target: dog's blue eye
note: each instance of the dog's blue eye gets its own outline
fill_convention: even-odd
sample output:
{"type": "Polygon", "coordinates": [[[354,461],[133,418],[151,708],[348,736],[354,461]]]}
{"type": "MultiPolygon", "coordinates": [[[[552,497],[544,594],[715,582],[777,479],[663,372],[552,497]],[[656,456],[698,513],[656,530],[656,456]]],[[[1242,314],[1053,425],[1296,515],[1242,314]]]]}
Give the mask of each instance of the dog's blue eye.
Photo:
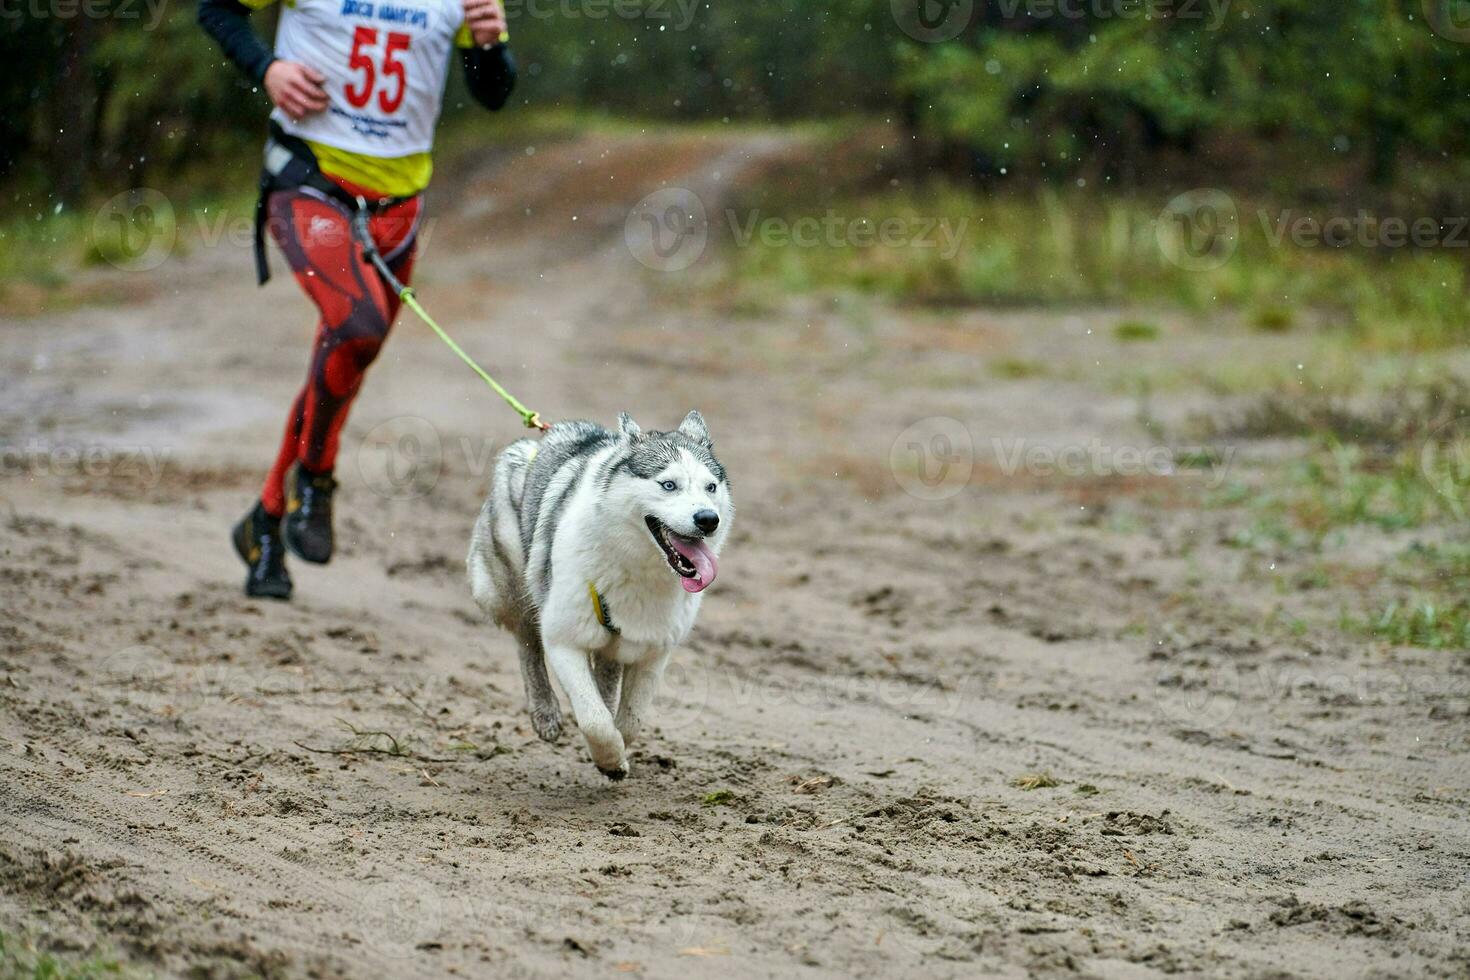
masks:
{"type": "Polygon", "coordinates": [[[666,491],[672,492],[677,489],[677,484],[671,480],[666,480],[661,482],[660,486],[666,491]]]}
{"type": "Polygon", "coordinates": [[[706,488],[706,492],[710,494],[714,494],[717,490],[717,484],[711,481],[706,488]]]}

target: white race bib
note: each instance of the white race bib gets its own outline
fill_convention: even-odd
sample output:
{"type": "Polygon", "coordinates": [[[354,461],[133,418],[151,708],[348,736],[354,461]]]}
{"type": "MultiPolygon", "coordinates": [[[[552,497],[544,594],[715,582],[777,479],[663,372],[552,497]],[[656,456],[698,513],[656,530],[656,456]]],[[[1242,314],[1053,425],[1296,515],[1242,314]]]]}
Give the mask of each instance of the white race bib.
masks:
{"type": "Polygon", "coordinates": [[[294,123],[278,109],[271,115],[287,133],[348,151],[390,159],[430,151],[441,108],[449,61],[464,16],[461,0],[295,0],[282,8],[274,51],[281,60],[301,63],[324,74],[329,107],[294,123]]]}

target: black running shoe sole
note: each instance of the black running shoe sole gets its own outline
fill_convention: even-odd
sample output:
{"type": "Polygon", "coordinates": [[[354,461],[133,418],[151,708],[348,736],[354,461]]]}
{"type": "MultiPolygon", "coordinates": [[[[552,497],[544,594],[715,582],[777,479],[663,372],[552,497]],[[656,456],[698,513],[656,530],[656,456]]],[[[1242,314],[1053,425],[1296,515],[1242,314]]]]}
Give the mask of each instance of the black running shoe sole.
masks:
{"type": "Polygon", "coordinates": [[[287,511],[282,521],[282,531],[288,552],[303,561],[314,564],[327,564],[331,560],[334,542],[329,540],[323,549],[309,549],[299,540],[301,533],[299,526],[301,521],[295,508],[300,506],[297,484],[301,477],[299,466],[294,466],[287,472],[286,483],[286,490],[288,501],[287,511]]]}
{"type": "Polygon", "coordinates": [[[245,582],[245,593],[250,598],[265,598],[284,601],[291,599],[294,585],[288,580],[275,580],[257,581],[248,569],[254,566],[249,554],[250,542],[247,533],[248,516],[236,524],[232,533],[232,542],[240,558],[247,566],[247,578],[245,582]]]}
{"type": "Polygon", "coordinates": [[[299,534],[294,527],[289,513],[283,522],[283,534],[288,551],[301,560],[313,564],[328,564],[332,556],[332,547],[329,545],[324,552],[316,552],[305,548],[299,540],[299,534]]]}

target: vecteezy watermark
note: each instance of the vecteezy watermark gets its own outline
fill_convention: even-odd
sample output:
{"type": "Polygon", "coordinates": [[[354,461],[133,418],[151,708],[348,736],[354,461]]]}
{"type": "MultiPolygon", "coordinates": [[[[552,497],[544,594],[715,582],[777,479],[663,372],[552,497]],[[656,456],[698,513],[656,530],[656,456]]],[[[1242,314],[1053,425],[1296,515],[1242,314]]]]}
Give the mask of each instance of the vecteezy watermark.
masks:
{"type": "MultiPolygon", "coordinates": [[[[993,0],[992,8],[1005,21],[1029,21],[1064,20],[1074,21],[1139,20],[1202,21],[1206,30],[1219,30],[1228,14],[1230,0],[993,0]]],[[[956,38],[975,22],[975,0],[889,0],[893,20],[906,35],[922,43],[939,43],[956,38]]]]}
{"type": "Polygon", "coordinates": [[[658,23],[661,30],[685,31],[692,25],[700,0],[504,0],[503,6],[508,20],[512,23],[522,17],[534,20],[645,20],[658,23]]]}
{"type": "Polygon", "coordinates": [[[1155,235],[1161,252],[1168,261],[1188,271],[1206,271],[1218,268],[1228,262],[1238,248],[1240,231],[1238,210],[1233,199],[1223,191],[1215,188],[1200,188],[1182,193],[1170,200],[1155,220],[1155,235]]]}
{"type": "MultiPolygon", "coordinates": [[[[118,269],[132,273],[155,270],[176,252],[181,239],[208,250],[226,245],[243,251],[253,248],[255,229],[254,208],[244,211],[221,208],[179,211],[165,194],[151,188],[139,188],[116,194],[94,212],[89,241],[92,254],[118,269]]],[[[263,230],[267,237],[279,239],[283,231],[304,247],[339,247],[353,239],[350,217],[344,211],[335,216],[314,215],[302,223],[286,217],[268,216],[263,230]]],[[[402,241],[411,233],[421,255],[428,246],[436,227],[436,220],[390,211],[373,218],[373,234],[380,240],[402,241]]]]}
{"type": "Polygon", "coordinates": [[[1321,218],[1286,208],[1272,212],[1262,209],[1257,214],[1263,234],[1274,248],[1288,242],[1299,248],[1328,247],[1332,248],[1393,249],[1410,247],[1424,249],[1435,248],[1470,249],[1470,217],[1421,217],[1379,216],[1361,208],[1353,215],[1339,215],[1321,218]]]}
{"type": "Polygon", "coordinates": [[[437,887],[431,882],[415,875],[399,875],[391,879],[371,882],[355,889],[349,900],[352,918],[360,931],[360,938],[365,947],[385,955],[410,956],[419,947],[436,939],[447,926],[447,919],[471,918],[464,908],[455,909],[450,906],[462,904],[451,889],[437,887]]]}
{"type": "Polygon", "coordinates": [[[34,437],[22,445],[0,445],[0,476],[115,478],[135,482],[145,487],[156,487],[162,479],[166,468],[173,458],[174,448],[148,445],[125,446],[54,443],[34,437]]]}
{"type": "Polygon", "coordinates": [[[968,216],[952,222],[949,218],[930,216],[889,216],[875,219],[867,216],[845,216],[829,208],[822,217],[808,216],[790,219],[762,214],[757,208],[742,215],[734,209],[726,209],[725,217],[737,248],[757,242],[767,247],[794,247],[798,248],[839,247],[868,248],[872,247],[934,249],[944,261],[954,260],[959,251],[969,225],[968,216]]]}
{"type": "MultiPolygon", "coordinates": [[[[110,699],[149,715],[175,716],[223,704],[287,698],[298,704],[324,710],[341,707],[352,699],[353,683],[311,673],[289,666],[245,665],[248,658],[240,657],[231,662],[190,663],[177,659],[155,646],[140,644],[115,650],[89,674],[90,681],[110,699]]],[[[417,675],[403,678],[404,686],[411,686],[421,680],[417,675]]]]}
{"type": "MultiPolygon", "coordinates": [[[[1218,489],[1227,478],[1235,457],[1236,447],[1192,447],[1161,445],[1111,445],[1095,438],[1086,443],[1059,445],[1020,438],[993,437],[989,446],[997,469],[1008,478],[1020,475],[1041,479],[1173,477],[1188,473],[1203,474],[1206,489],[1218,489]]],[[[890,470],[900,488],[919,500],[933,501],[955,496],[969,484],[976,462],[975,443],[968,429],[957,419],[942,416],[922,419],[902,430],[890,448],[890,470]]]]}
{"type": "Polygon", "coordinates": [[[1435,33],[1448,40],[1458,43],[1470,43],[1470,3],[1465,0],[1422,0],[1422,9],[1427,22],[1435,33]]]}
{"type": "MultiPolygon", "coordinates": [[[[758,209],[743,210],[727,207],[722,216],[734,247],[741,248],[757,244],[767,248],[906,248],[934,250],[945,261],[954,260],[963,244],[971,219],[918,215],[846,215],[829,208],[820,216],[810,215],[793,218],[767,214],[758,209]]],[[[710,223],[706,207],[697,194],[685,188],[664,188],[641,199],[625,220],[624,239],[631,254],[646,267],[667,273],[687,269],[702,256],[709,242],[710,223]]]]}
{"type": "Polygon", "coordinates": [[[890,470],[899,486],[909,495],[921,500],[934,501],[946,499],[960,493],[969,482],[974,468],[974,444],[968,429],[958,420],[947,417],[929,417],[918,421],[904,429],[895,440],[890,451],[890,470]]]}
{"type": "Polygon", "coordinates": [[[1420,448],[1419,462],[1421,474],[1436,492],[1465,509],[1470,511],[1470,416],[1463,416],[1444,423],[1428,433],[1420,448]]]}
{"type": "Polygon", "coordinates": [[[1103,477],[1167,477],[1177,475],[1181,469],[1199,470],[1207,474],[1204,484],[1207,489],[1218,489],[1228,476],[1236,451],[1234,446],[1214,448],[1196,447],[1110,445],[1095,437],[1087,443],[1060,446],[996,437],[990,443],[1000,471],[1008,477],[1020,474],[1043,478],[1058,476],[1068,478],[1103,477]],[[1188,460],[1191,465],[1183,466],[1180,460],[1188,460]]]}
{"type": "Polygon", "coordinates": [[[667,187],[649,194],[636,203],[627,216],[624,227],[624,241],[632,256],[647,268],[662,272],[676,272],[689,268],[702,256],[708,243],[709,225],[707,213],[702,199],[691,190],[681,187],[667,187]]]}
{"type": "Polygon", "coordinates": [[[793,706],[812,711],[839,711],[854,703],[872,704],[904,713],[951,717],[958,715],[981,681],[967,676],[953,682],[938,677],[920,681],[910,676],[840,675],[773,681],[713,665],[698,656],[676,657],[668,664],[650,721],[664,733],[686,728],[702,720],[709,705],[716,704],[723,710],[793,706]]]}
{"type": "MultiPolygon", "coordinates": [[[[1381,215],[1362,208],[1351,214],[1320,215],[1289,208],[1258,208],[1253,215],[1262,241],[1269,247],[1321,248],[1373,250],[1409,248],[1470,250],[1470,216],[1417,216],[1381,215]]],[[[1170,200],[1155,220],[1155,236],[1164,259],[1188,271],[1207,271],[1221,267],[1234,256],[1250,217],[1242,217],[1232,196],[1217,188],[1199,188],[1181,194],[1170,200]]]]}
{"type": "Polygon", "coordinates": [[[112,197],[97,210],[92,223],[90,243],[93,253],[123,271],[146,271],[159,267],[172,253],[178,237],[177,217],[171,202],[163,193],[149,188],[139,188],[120,193],[112,197]]]}
{"type": "Polygon", "coordinates": [[[437,428],[427,420],[416,416],[401,416],[388,419],[374,426],[362,439],[356,457],[359,473],[365,485],[373,492],[388,499],[405,500],[424,496],[432,491],[443,472],[443,444],[437,428]]]}
{"type": "Polygon", "coordinates": [[[0,0],[0,20],[72,20],[80,17],[90,20],[111,20],[134,21],[147,17],[142,30],[149,31],[156,29],[165,12],[166,0],[0,0]]]}
{"type": "Polygon", "coordinates": [[[494,441],[462,436],[446,439],[430,421],[417,416],[396,416],[375,424],[359,444],[356,459],[359,473],[365,485],[373,492],[388,499],[403,500],[419,498],[432,492],[450,462],[476,480],[486,477],[493,469],[498,446],[494,441]]]}
{"type": "Polygon", "coordinates": [[[975,0],[890,0],[890,8],[894,21],[903,32],[915,40],[925,43],[939,43],[954,39],[969,27],[974,17],[975,0]]]}
{"type": "Polygon", "coordinates": [[[1250,699],[1271,707],[1294,701],[1310,706],[1326,703],[1349,704],[1360,707],[1393,706],[1420,703],[1444,703],[1458,714],[1470,705],[1470,680],[1449,672],[1412,671],[1391,667],[1314,666],[1310,667],[1243,665],[1219,655],[1200,655],[1163,667],[1155,677],[1155,704],[1160,714],[1168,721],[1207,731],[1223,727],[1234,718],[1242,702],[1250,699]]]}
{"type": "Polygon", "coordinates": [[[1218,30],[1228,14],[1230,0],[995,0],[997,8],[1006,20],[1021,16],[1029,20],[1063,19],[1068,20],[1140,20],[1206,21],[1206,30],[1218,30]]]}

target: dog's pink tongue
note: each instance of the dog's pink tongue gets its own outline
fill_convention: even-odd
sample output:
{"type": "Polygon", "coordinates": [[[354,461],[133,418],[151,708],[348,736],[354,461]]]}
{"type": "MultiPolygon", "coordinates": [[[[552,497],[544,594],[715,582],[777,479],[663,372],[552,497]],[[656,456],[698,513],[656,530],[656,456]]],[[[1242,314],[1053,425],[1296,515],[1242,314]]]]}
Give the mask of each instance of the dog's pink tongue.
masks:
{"type": "Polygon", "coordinates": [[[718,568],[716,557],[703,540],[687,538],[672,534],[668,536],[672,545],[680,554],[694,565],[696,572],[695,576],[680,579],[683,588],[689,593],[697,593],[708,587],[716,578],[718,568]]]}

